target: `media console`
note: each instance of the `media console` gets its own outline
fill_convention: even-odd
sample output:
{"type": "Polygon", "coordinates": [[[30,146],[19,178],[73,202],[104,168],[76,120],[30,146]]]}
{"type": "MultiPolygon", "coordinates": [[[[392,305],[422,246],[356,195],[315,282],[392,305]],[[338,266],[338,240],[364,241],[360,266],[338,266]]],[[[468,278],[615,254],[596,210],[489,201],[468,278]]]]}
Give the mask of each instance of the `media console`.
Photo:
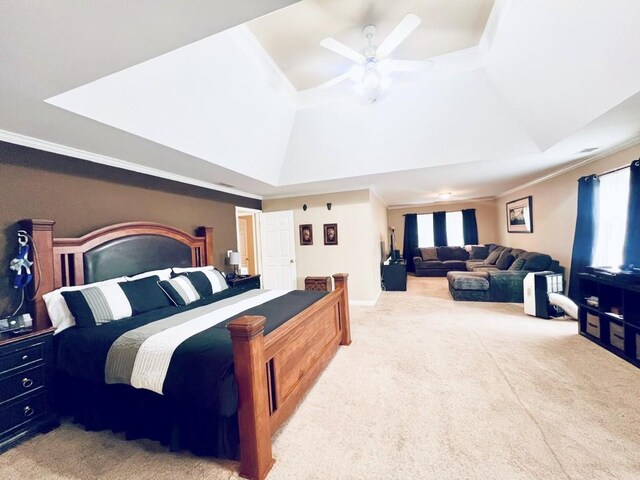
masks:
{"type": "Polygon", "coordinates": [[[640,368],[640,284],[623,280],[614,275],[609,276],[604,274],[592,273],[583,273],[579,275],[580,286],[579,319],[579,328],[580,334],[636,366],[640,368]]]}

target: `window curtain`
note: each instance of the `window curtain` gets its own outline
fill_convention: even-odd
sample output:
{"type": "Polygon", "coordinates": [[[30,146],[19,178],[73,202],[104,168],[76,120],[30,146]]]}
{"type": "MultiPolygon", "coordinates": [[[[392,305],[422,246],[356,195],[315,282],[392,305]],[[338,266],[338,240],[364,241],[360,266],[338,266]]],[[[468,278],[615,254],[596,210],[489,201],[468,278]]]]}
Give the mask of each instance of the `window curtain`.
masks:
{"type": "Polygon", "coordinates": [[[405,214],[405,222],[403,246],[403,257],[406,262],[406,267],[408,272],[415,272],[415,267],[413,259],[415,251],[418,247],[418,237],[417,214],[405,214]]]}
{"type": "Polygon", "coordinates": [[[577,216],[571,264],[571,269],[568,294],[570,298],[578,303],[579,300],[579,279],[578,274],[584,272],[585,267],[590,266],[592,263],[595,247],[596,237],[597,232],[599,179],[594,175],[582,177],[578,180],[578,193],[577,216]]]}
{"type": "Polygon", "coordinates": [[[478,245],[478,233],[476,217],[476,209],[462,209],[463,223],[463,229],[464,245],[478,245]]]}
{"type": "Polygon", "coordinates": [[[630,167],[630,178],[628,206],[627,225],[623,259],[623,263],[625,267],[633,266],[637,268],[640,267],[640,159],[633,162],[630,167]]]}
{"type": "Polygon", "coordinates": [[[433,213],[434,233],[434,240],[435,246],[448,246],[446,224],[446,212],[442,211],[433,213]]]}

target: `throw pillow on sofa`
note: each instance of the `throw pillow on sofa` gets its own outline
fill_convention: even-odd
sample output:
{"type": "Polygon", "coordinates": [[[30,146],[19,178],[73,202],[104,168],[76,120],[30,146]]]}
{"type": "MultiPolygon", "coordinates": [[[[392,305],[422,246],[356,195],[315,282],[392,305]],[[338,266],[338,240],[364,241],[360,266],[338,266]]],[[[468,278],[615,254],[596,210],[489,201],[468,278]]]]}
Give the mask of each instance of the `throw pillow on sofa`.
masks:
{"type": "Polygon", "coordinates": [[[470,260],[483,260],[487,258],[489,254],[488,247],[484,246],[474,245],[475,246],[471,246],[470,255],[470,260]]]}
{"type": "Polygon", "coordinates": [[[524,253],[525,263],[522,270],[537,271],[543,271],[549,268],[550,264],[551,266],[552,258],[548,255],[535,252],[529,252],[525,255],[524,253]]]}
{"type": "Polygon", "coordinates": [[[515,258],[514,256],[510,254],[505,254],[507,255],[501,255],[497,261],[496,263],[496,267],[501,270],[507,270],[511,265],[514,262],[515,258]]]}
{"type": "Polygon", "coordinates": [[[438,260],[437,248],[435,247],[429,247],[427,248],[420,248],[421,258],[422,256],[423,261],[432,260],[438,260]]]}
{"type": "Polygon", "coordinates": [[[522,270],[525,263],[525,258],[516,258],[508,269],[510,271],[518,271],[522,270]]]}
{"type": "Polygon", "coordinates": [[[484,263],[488,265],[495,265],[500,255],[504,249],[504,247],[498,247],[490,253],[486,259],[485,259],[484,263]]]}

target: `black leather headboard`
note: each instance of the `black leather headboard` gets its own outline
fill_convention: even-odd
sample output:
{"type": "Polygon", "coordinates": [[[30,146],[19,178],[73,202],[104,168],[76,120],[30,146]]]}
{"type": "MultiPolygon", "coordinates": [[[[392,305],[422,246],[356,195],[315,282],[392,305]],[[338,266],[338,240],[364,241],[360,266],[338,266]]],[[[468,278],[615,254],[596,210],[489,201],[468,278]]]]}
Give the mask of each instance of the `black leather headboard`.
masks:
{"type": "Polygon", "coordinates": [[[145,235],[128,236],[110,241],[84,253],[84,283],[91,283],[125,275],[133,275],[147,271],[172,267],[192,267],[192,252],[189,246],[177,240],[165,236],[145,235]]]}

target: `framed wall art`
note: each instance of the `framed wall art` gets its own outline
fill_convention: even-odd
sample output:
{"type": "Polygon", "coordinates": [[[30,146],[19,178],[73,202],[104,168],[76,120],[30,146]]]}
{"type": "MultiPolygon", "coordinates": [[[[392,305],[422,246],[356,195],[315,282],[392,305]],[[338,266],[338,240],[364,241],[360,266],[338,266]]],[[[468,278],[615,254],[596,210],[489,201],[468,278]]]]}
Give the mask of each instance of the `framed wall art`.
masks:
{"type": "Polygon", "coordinates": [[[331,224],[324,224],[324,245],[338,245],[338,232],[337,223],[331,224]]]}
{"type": "Polygon", "coordinates": [[[509,233],[533,233],[532,212],[532,196],[529,196],[506,203],[507,225],[507,229],[509,233]]]}
{"type": "Polygon", "coordinates": [[[313,233],[311,224],[303,224],[299,226],[300,236],[300,245],[304,246],[305,245],[313,245],[313,233]]]}

